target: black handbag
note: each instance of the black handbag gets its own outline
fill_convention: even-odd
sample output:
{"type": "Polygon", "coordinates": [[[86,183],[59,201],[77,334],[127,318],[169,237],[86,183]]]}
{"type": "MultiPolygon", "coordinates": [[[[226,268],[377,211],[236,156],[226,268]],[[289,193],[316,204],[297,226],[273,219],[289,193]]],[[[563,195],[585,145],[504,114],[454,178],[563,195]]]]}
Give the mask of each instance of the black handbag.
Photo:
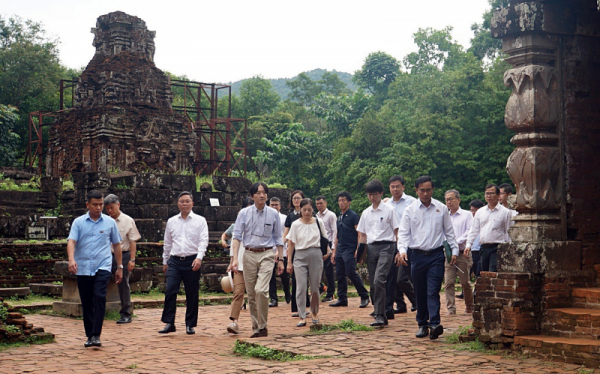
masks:
{"type": "Polygon", "coordinates": [[[320,246],[323,256],[327,255],[328,253],[329,240],[328,239],[323,237],[320,225],[318,224],[318,220],[319,219],[315,218],[315,222],[319,230],[320,236],[320,246]]]}

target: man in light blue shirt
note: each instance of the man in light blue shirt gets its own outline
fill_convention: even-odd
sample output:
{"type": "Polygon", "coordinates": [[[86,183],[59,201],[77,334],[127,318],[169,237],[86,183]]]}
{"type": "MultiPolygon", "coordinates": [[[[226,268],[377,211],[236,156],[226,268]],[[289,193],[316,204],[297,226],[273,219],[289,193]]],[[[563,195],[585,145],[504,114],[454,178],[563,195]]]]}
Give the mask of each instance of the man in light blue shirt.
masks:
{"type": "Polygon", "coordinates": [[[121,282],[123,274],[121,239],[116,223],[110,216],[101,213],[104,205],[103,196],[101,192],[94,190],[88,193],[86,205],[88,213],[75,219],[72,225],[67,244],[68,266],[70,273],[76,274],[80,297],[82,304],[84,327],[88,340],[84,343],[85,348],[94,346],[101,347],[100,337],[105,313],[107,288],[111,277],[112,257],[111,244],[113,249],[118,268],[115,274],[116,284],[121,282]]]}
{"type": "Polygon", "coordinates": [[[268,337],[267,325],[269,302],[269,286],[275,261],[277,261],[278,274],[283,273],[283,244],[281,222],[278,211],[265,205],[268,194],[268,187],[265,183],[257,182],[250,187],[249,193],[255,204],[241,210],[235,222],[232,246],[233,254],[232,268],[237,275],[238,267],[238,253],[240,242],[244,243],[245,250],[243,258],[243,274],[247,292],[254,334],[250,338],[268,337]]]}

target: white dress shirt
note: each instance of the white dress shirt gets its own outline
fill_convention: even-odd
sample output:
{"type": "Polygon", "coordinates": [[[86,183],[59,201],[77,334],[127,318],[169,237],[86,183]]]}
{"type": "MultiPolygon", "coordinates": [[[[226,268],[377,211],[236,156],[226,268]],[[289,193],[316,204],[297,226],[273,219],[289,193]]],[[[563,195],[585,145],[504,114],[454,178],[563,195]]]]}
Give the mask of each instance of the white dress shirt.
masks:
{"type": "Polygon", "coordinates": [[[400,221],[398,215],[392,207],[386,203],[380,202],[379,206],[375,210],[372,205],[363,211],[359,223],[357,227],[357,231],[367,235],[367,244],[379,241],[395,241],[396,239],[394,231],[400,227],[400,221]]]}
{"type": "Polygon", "coordinates": [[[459,208],[454,214],[450,213],[450,217],[452,221],[455,237],[460,250],[464,250],[466,246],[467,237],[473,220],[473,214],[469,211],[459,208]]]}
{"type": "Polygon", "coordinates": [[[335,214],[326,208],[322,213],[317,211],[317,217],[322,220],[323,223],[326,230],[327,237],[332,247],[334,247],[334,240],[337,236],[337,218],[335,214]]]}
{"type": "Polygon", "coordinates": [[[202,260],[208,245],[209,236],[207,223],[204,217],[196,214],[191,211],[185,220],[182,218],[181,213],[169,219],[166,226],[164,238],[163,253],[163,264],[166,265],[170,256],[186,256],[197,255],[197,258],[202,260]]]}
{"type": "Polygon", "coordinates": [[[416,200],[413,196],[407,195],[404,192],[398,201],[395,201],[393,197],[386,203],[391,206],[396,212],[398,214],[398,218],[401,219],[402,216],[404,211],[410,204],[416,200]]]}
{"type": "MultiPolygon", "coordinates": [[[[283,239],[283,234],[285,230],[285,222],[287,218],[287,216],[281,213],[279,213],[281,228],[281,235],[283,239]]],[[[283,257],[287,257],[287,244],[288,243],[284,242],[283,253],[283,257]]]]}
{"type": "Polygon", "coordinates": [[[448,209],[446,205],[432,198],[429,207],[425,207],[419,199],[417,199],[405,209],[400,224],[400,228],[398,234],[398,249],[401,254],[407,252],[407,248],[426,250],[430,250],[435,249],[443,245],[444,240],[447,240],[452,250],[452,254],[458,256],[459,249],[455,239],[454,231],[448,209]]]}
{"type": "Polygon", "coordinates": [[[479,209],[476,213],[467,240],[466,248],[471,246],[479,234],[479,240],[481,245],[486,244],[493,244],[511,241],[508,230],[511,225],[511,221],[512,215],[511,211],[500,204],[498,204],[491,210],[488,205],[479,209]]]}

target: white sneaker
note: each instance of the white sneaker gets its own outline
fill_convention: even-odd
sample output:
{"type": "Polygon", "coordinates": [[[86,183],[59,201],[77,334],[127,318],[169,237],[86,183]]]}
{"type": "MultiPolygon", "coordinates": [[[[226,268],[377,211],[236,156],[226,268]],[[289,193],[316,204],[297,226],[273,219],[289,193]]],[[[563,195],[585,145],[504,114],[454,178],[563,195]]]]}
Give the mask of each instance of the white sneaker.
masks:
{"type": "Polygon", "coordinates": [[[235,334],[239,334],[239,328],[237,324],[233,322],[227,327],[227,331],[230,333],[235,334]]]}

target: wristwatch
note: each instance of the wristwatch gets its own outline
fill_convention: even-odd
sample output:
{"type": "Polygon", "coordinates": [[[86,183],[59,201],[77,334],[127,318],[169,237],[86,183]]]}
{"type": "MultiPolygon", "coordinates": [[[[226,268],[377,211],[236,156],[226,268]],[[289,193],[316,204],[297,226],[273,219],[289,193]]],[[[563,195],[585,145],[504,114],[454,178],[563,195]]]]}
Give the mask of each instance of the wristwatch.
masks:
{"type": "Polygon", "coordinates": [[[124,268],[122,264],[120,265],[118,265],[118,269],[123,269],[124,268]]]}
{"type": "Polygon", "coordinates": [[[130,259],[129,262],[135,262],[135,259],[130,259]]]}

